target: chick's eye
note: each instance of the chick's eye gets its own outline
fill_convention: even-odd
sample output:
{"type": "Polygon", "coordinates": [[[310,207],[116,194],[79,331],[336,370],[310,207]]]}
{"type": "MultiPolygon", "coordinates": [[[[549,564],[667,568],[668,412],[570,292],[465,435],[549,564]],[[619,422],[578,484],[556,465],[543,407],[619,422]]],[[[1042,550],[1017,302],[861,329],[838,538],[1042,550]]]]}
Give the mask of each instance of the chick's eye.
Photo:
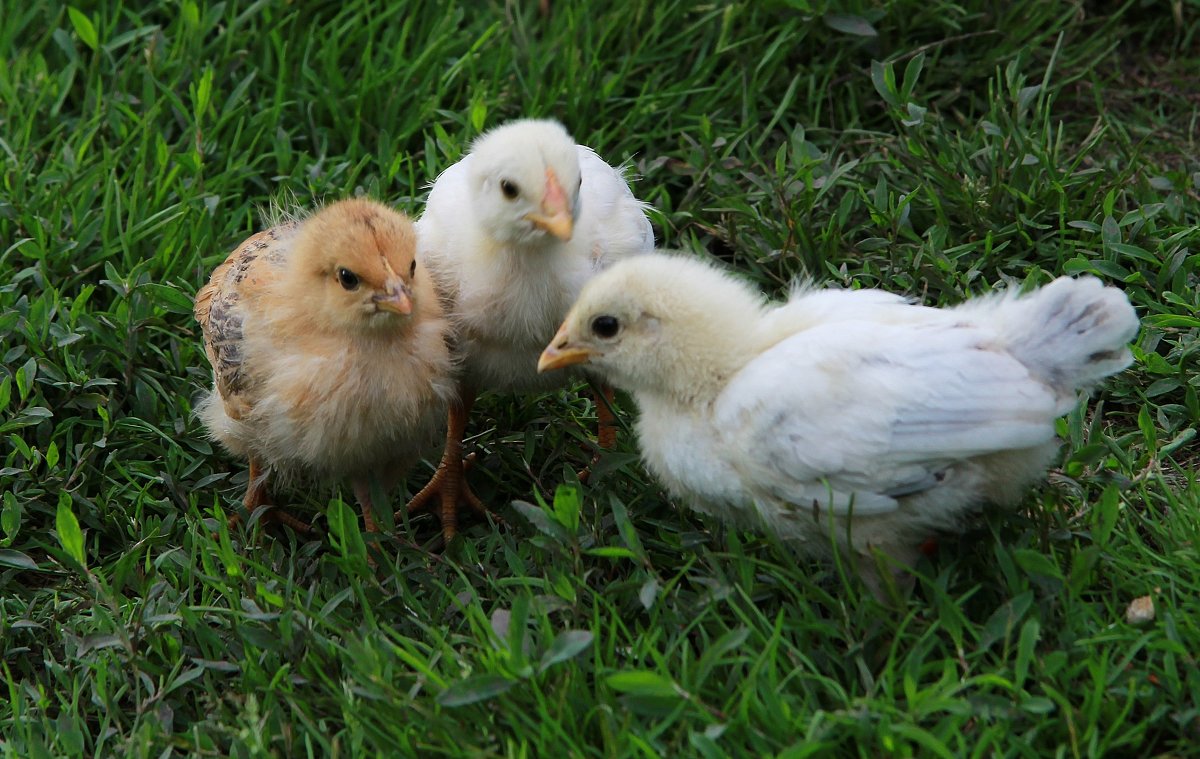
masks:
{"type": "Polygon", "coordinates": [[[502,179],[500,182],[500,188],[505,197],[511,200],[516,198],[519,193],[519,189],[516,184],[506,179],[502,179]]]}
{"type": "Polygon", "coordinates": [[[591,329],[594,334],[601,338],[608,339],[614,337],[619,330],[620,326],[619,321],[615,317],[607,315],[602,315],[594,318],[591,324],[591,329]]]}
{"type": "Polygon", "coordinates": [[[343,288],[349,291],[356,289],[359,284],[359,279],[357,275],[349,269],[342,267],[337,272],[338,279],[343,288]]]}
{"type": "Polygon", "coordinates": [[[409,274],[410,278],[414,277],[416,272],[417,264],[415,258],[410,265],[410,269],[409,274]]]}

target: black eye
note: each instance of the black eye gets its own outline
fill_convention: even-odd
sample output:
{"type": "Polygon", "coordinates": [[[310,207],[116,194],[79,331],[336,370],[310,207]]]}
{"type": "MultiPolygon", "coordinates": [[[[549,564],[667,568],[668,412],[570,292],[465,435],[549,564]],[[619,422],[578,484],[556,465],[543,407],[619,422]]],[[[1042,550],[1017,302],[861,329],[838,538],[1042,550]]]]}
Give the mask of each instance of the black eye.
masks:
{"type": "Polygon", "coordinates": [[[357,288],[359,284],[359,279],[356,274],[345,267],[339,269],[337,273],[339,282],[346,290],[351,291],[357,288]]]}
{"type": "Polygon", "coordinates": [[[506,179],[502,179],[500,182],[500,189],[507,199],[515,199],[519,193],[519,189],[516,184],[506,179]]]}
{"type": "Polygon", "coordinates": [[[417,265],[415,258],[410,265],[410,269],[409,276],[410,274],[410,279],[415,276],[417,265]]]}
{"type": "Polygon", "coordinates": [[[591,324],[591,329],[594,334],[601,338],[608,339],[614,337],[619,330],[620,326],[619,321],[615,317],[607,315],[602,315],[594,318],[591,324]]]}

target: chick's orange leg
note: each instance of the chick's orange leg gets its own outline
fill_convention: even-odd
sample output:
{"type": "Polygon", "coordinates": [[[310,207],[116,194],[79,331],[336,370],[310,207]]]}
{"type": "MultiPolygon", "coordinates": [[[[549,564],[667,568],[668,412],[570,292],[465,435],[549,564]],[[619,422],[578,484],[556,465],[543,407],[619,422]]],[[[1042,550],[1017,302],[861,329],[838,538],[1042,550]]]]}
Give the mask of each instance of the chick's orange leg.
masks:
{"type": "MultiPolygon", "coordinates": [[[[267,473],[256,457],[249,458],[249,468],[247,489],[243,501],[247,513],[252,515],[256,510],[263,508],[271,509],[260,518],[263,523],[277,523],[285,525],[298,532],[305,534],[311,532],[311,526],[281,508],[271,508],[268,504],[267,473]]],[[[228,526],[231,530],[240,523],[240,515],[234,514],[227,521],[228,526]]]]}
{"type": "Polygon", "coordinates": [[[243,502],[247,512],[252,514],[257,509],[265,505],[267,500],[267,476],[258,460],[252,456],[249,460],[249,467],[247,488],[243,502]]]}
{"type": "Polygon", "coordinates": [[[616,418],[612,410],[612,405],[615,399],[614,389],[606,384],[601,386],[600,392],[595,394],[596,396],[598,435],[598,444],[603,449],[610,450],[616,447],[617,432],[616,418]]]}
{"type": "Polygon", "coordinates": [[[373,515],[373,505],[371,494],[370,481],[364,478],[355,478],[352,482],[352,487],[361,510],[365,530],[369,533],[374,533],[378,532],[377,525],[373,515]]]}
{"type": "MultiPolygon", "coordinates": [[[[597,440],[599,447],[603,450],[610,450],[616,447],[617,433],[616,418],[612,410],[612,406],[615,397],[613,388],[606,384],[602,384],[599,391],[593,390],[593,396],[595,400],[597,419],[597,440]]],[[[597,464],[601,455],[597,453],[586,467],[577,474],[581,483],[586,484],[590,477],[592,468],[597,464]]]]}
{"type": "Polygon", "coordinates": [[[474,394],[465,391],[461,394],[462,402],[450,405],[446,442],[443,457],[431,481],[412,498],[407,506],[407,512],[410,516],[427,509],[432,510],[435,497],[438,503],[438,515],[441,521],[444,538],[448,541],[457,533],[459,510],[461,502],[483,517],[489,513],[487,508],[471,490],[464,477],[467,462],[462,457],[463,440],[470,409],[474,401],[474,394]]]}

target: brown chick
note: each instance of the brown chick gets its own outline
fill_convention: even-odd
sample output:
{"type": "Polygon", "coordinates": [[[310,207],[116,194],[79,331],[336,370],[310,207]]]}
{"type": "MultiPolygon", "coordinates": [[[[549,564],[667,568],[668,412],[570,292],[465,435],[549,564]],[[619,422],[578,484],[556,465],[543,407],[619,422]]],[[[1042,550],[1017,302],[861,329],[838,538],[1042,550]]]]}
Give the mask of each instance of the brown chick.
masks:
{"type": "Polygon", "coordinates": [[[250,474],[244,504],[249,513],[267,503],[267,478],[273,472],[288,478],[303,476],[323,480],[350,478],[368,531],[375,531],[369,481],[374,474],[386,489],[416,461],[422,448],[437,441],[453,389],[447,324],[430,278],[415,257],[415,234],[409,218],[385,206],[362,198],[336,202],[303,219],[287,221],[248,238],[218,267],[196,297],[195,311],[214,372],[214,388],[201,400],[197,412],[209,434],[231,452],[249,459],[250,474]]]}

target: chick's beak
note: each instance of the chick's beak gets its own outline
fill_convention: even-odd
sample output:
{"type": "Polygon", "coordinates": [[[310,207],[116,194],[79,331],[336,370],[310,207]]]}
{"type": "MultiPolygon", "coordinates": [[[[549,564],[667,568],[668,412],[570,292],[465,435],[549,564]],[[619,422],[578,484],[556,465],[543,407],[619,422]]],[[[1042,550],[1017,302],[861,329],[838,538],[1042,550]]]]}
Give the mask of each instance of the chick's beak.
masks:
{"type": "Polygon", "coordinates": [[[539,359],[537,368],[539,373],[564,367],[588,362],[597,352],[585,346],[571,346],[566,325],[564,324],[541,354],[539,359]]]}
{"type": "Polygon", "coordinates": [[[573,220],[566,195],[553,169],[546,168],[546,184],[540,213],[536,212],[527,214],[526,218],[537,227],[551,234],[565,242],[570,240],[573,232],[573,220]]]}
{"type": "Polygon", "coordinates": [[[384,293],[374,295],[373,300],[377,309],[403,315],[410,315],[412,311],[412,302],[407,288],[402,281],[398,280],[389,280],[386,284],[386,289],[384,293]]]}

